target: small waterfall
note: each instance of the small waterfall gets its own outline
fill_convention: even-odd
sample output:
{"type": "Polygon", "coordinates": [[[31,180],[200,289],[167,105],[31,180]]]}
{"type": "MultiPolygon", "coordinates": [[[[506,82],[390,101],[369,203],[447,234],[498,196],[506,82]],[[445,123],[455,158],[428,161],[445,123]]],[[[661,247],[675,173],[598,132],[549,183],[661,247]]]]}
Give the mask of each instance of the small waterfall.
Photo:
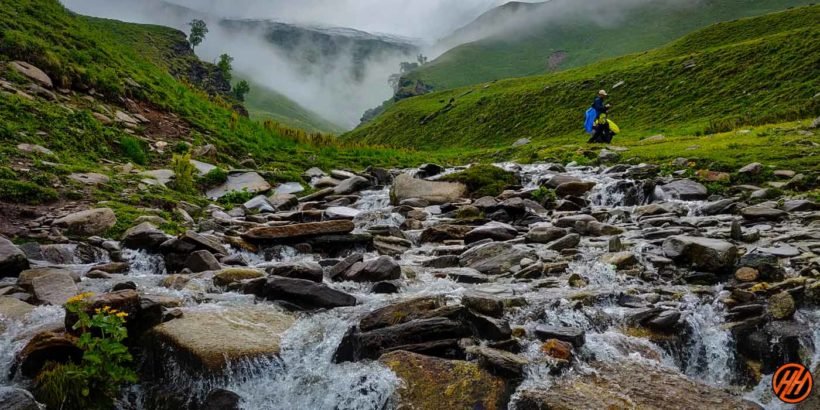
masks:
{"type": "MultiPolygon", "coordinates": [[[[692,333],[687,348],[687,363],[683,365],[683,370],[686,375],[713,385],[721,387],[728,387],[734,381],[735,369],[734,340],[730,331],[723,329],[724,319],[720,311],[724,308],[717,298],[712,303],[705,303],[692,294],[684,296],[685,307],[687,311],[686,321],[692,333]]],[[[720,293],[722,289],[718,288],[716,293],[720,293]]]]}
{"type": "Polygon", "coordinates": [[[64,321],[64,317],[65,313],[63,307],[51,306],[41,306],[37,307],[20,320],[13,320],[0,316],[0,377],[3,381],[9,376],[17,354],[24,348],[30,339],[40,331],[48,330],[60,327],[64,321]]]}

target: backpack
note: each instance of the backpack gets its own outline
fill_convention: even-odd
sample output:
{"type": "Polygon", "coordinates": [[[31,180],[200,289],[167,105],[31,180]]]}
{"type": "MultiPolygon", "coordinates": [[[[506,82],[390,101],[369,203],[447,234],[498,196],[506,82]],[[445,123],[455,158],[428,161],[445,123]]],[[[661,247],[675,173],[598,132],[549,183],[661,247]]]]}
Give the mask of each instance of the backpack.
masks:
{"type": "Polygon", "coordinates": [[[591,134],[593,133],[593,128],[597,119],[597,111],[593,108],[589,108],[585,114],[585,121],[584,128],[586,133],[591,134]]]}

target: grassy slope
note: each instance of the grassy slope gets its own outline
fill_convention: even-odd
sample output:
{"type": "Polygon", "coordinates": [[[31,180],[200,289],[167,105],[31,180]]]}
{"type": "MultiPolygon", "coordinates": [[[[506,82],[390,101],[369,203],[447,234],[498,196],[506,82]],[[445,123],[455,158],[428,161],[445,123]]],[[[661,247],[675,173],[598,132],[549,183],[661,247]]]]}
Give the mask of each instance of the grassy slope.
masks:
{"type": "MultiPolygon", "coordinates": [[[[458,46],[409,76],[441,90],[507,78],[534,75],[548,71],[546,61],[554,51],[567,51],[567,59],[560,65],[561,69],[579,67],[603,59],[651,49],[710,24],[742,17],[755,16],[795,6],[813,3],[807,0],[702,0],[698,7],[670,10],[669,6],[661,6],[656,3],[647,4],[627,13],[625,17],[617,20],[613,26],[592,28],[590,23],[584,22],[577,16],[569,15],[557,22],[526,30],[525,34],[512,39],[491,38],[458,46]]],[[[548,3],[541,8],[549,9],[552,5],[548,3]]],[[[616,5],[613,14],[619,13],[616,5]]]]}
{"type": "Polygon", "coordinates": [[[307,131],[337,134],[343,132],[344,128],[324,119],[319,115],[303,107],[283,94],[250,81],[251,90],[244,101],[252,119],[260,121],[272,120],[289,127],[302,129],[307,131]]]}
{"type": "MultiPolygon", "coordinates": [[[[109,200],[108,206],[115,208],[121,221],[114,231],[121,232],[138,214],[137,207],[154,207],[171,211],[180,199],[202,203],[201,197],[158,188],[138,189],[140,176],[120,173],[113,165],[131,162],[123,142],[133,138],[119,124],[104,125],[91,114],[103,107],[125,110],[121,103],[123,97],[145,102],[159,110],[173,113],[190,125],[192,132],[183,139],[196,145],[214,144],[218,151],[216,163],[226,169],[249,157],[254,158],[261,170],[268,171],[272,182],[300,180],[299,173],[312,166],[362,169],[368,166],[407,166],[441,158],[437,155],[343,143],[327,137],[314,139],[301,132],[286,132],[236,115],[230,108],[230,104],[172,76],[171,71],[185,72],[195,58],[186,48],[182,33],[164,27],[130,24],[110,20],[94,19],[70,14],[55,0],[3,0],[0,9],[0,76],[25,91],[29,81],[8,69],[5,63],[18,59],[30,62],[48,73],[57,87],[74,90],[69,94],[61,94],[59,103],[39,98],[31,100],[0,91],[0,184],[6,185],[0,192],[0,201],[29,197],[41,202],[54,196],[35,190],[36,186],[57,188],[60,201],[86,201],[109,200]],[[112,181],[95,189],[79,185],[68,178],[70,172],[91,172],[108,174],[112,181]],[[54,156],[21,153],[16,147],[21,143],[41,144],[55,152],[54,156]],[[10,181],[32,182],[9,194],[10,181]],[[88,89],[96,90],[95,98],[88,99],[88,89]],[[140,87],[129,86],[127,79],[133,79],[140,87]]],[[[164,153],[150,152],[146,169],[170,167],[171,149],[164,153]]],[[[167,140],[173,148],[177,141],[167,140]]]]}
{"type": "Polygon", "coordinates": [[[814,97],[820,88],[817,70],[820,65],[820,29],[816,23],[820,17],[820,5],[795,10],[715,25],[690,35],[654,51],[622,57],[585,67],[547,75],[502,81],[485,86],[475,86],[441,92],[401,101],[371,123],[346,135],[349,139],[401,147],[413,146],[421,149],[506,147],[517,139],[525,137],[544,144],[554,146],[586,141],[582,132],[583,114],[598,88],[609,88],[623,80],[625,85],[610,91],[616,108],[612,115],[624,132],[617,143],[661,133],[671,136],[699,135],[708,132],[728,131],[738,126],[804,119],[820,115],[820,99],[814,97]],[[453,99],[452,108],[422,125],[420,120],[444,108],[453,99]],[[697,65],[693,68],[685,68],[690,61],[697,65]]]}

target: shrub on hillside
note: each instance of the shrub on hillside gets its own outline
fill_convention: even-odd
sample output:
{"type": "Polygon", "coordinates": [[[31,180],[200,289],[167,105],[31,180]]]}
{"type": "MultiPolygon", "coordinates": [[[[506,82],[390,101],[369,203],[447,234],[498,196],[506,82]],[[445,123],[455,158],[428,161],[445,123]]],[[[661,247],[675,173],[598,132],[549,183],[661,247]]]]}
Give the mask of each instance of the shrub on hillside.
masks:
{"type": "Polygon", "coordinates": [[[203,176],[199,178],[199,185],[206,189],[214,187],[222,184],[227,182],[228,177],[228,173],[224,170],[218,167],[213,169],[203,176]]]}
{"type": "Polygon", "coordinates": [[[440,180],[450,182],[459,182],[466,185],[470,194],[476,198],[486,196],[497,196],[505,189],[511,186],[518,185],[520,182],[514,173],[502,169],[492,165],[481,164],[473,166],[464,171],[445,176],[440,180]]]}
{"type": "Polygon", "coordinates": [[[194,181],[195,179],[196,169],[190,161],[190,154],[184,155],[174,155],[172,159],[171,166],[174,173],[174,179],[172,183],[173,189],[179,192],[190,194],[196,192],[194,181]]]}
{"type": "Polygon", "coordinates": [[[126,136],[120,140],[120,145],[124,155],[136,164],[145,165],[148,159],[142,141],[134,137],[126,136]]]}

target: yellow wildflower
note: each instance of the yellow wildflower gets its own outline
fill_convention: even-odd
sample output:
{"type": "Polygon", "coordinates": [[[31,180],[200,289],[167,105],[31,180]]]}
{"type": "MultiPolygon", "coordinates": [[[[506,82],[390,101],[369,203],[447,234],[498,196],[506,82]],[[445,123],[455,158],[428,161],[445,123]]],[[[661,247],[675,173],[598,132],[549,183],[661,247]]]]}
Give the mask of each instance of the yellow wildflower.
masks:
{"type": "Polygon", "coordinates": [[[97,308],[96,310],[95,308],[95,313],[97,314],[101,313],[101,309],[97,308]]]}
{"type": "Polygon", "coordinates": [[[93,292],[85,292],[80,294],[79,294],[72,297],[67,300],[67,303],[75,303],[83,301],[93,296],[93,292]]]}
{"type": "Polygon", "coordinates": [[[105,306],[102,308],[103,312],[107,313],[110,312],[111,308],[110,306],[105,306]]]}
{"type": "Polygon", "coordinates": [[[123,312],[120,312],[116,313],[116,316],[120,318],[125,318],[129,315],[127,313],[123,312]]]}

